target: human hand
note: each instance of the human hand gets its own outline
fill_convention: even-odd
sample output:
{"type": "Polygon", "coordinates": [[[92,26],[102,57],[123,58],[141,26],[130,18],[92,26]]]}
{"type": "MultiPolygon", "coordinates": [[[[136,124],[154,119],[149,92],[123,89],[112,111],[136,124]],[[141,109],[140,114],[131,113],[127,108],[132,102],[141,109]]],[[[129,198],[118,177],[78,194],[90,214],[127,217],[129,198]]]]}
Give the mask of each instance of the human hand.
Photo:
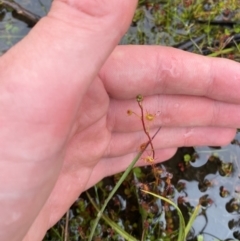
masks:
{"type": "Polygon", "coordinates": [[[228,143],[233,137],[239,122],[240,96],[238,92],[240,75],[238,70],[239,64],[227,60],[207,58],[164,47],[122,46],[113,50],[130,22],[136,2],[123,1],[99,2],[97,7],[92,5],[97,1],[75,2],[79,8],[68,7],[63,1],[55,1],[53,8],[48,17],[42,20],[28,36],[0,59],[0,118],[1,122],[0,137],[1,148],[0,153],[0,190],[2,198],[0,225],[0,240],[23,240],[40,240],[47,229],[61,217],[82,191],[87,189],[105,176],[124,170],[136,154],[139,147],[146,139],[139,120],[126,114],[128,109],[139,111],[135,99],[138,93],[145,95],[144,106],[149,113],[159,113],[151,125],[151,133],[161,125],[161,131],[154,140],[157,160],[162,161],[172,156],[178,146],[207,145],[220,145],[228,143]],[[111,56],[105,61],[111,52],[111,56]]]}

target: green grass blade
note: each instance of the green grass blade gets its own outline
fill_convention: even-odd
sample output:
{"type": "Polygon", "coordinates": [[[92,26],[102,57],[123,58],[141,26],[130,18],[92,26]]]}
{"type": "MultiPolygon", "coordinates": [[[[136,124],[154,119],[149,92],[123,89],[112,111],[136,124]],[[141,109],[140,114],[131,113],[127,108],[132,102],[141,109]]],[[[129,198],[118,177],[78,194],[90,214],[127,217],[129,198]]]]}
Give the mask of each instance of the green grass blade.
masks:
{"type": "Polygon", "coordinates": [[[153,196],[165,201],[166,202],[173,206],[177,211],[179,216],[179,230],[178,241],[184,241],[185,239],[185,222],[181,211],[175,203],[168,199],[162,196],[158,195],[154,193],[143,190],[140,191],[142,191],[153,196]]]}
{"type": "Polygon", "coordinates": [[[140,152],[133,160],[129,166],[123,174],[111,192],[108,197],[105,201],[100,211],[98,212],[97,217],[94,222],[90,235],[88,241],[91,241],[93,237],[95,230],[99,221],[102,216],[105,209],[108,203],[114,195],[117,190],[125,179],[141,156],[142,154],[142,152],[140,152]]]}
{"type": "MultiPolygon", "coordinates": [[[[125,239],[129,241],[137,241],[137,239],[136,239],[124,230],[122,228],[121,229],[119,225],[114,222],[109,218],[106,215],[102,214],[102,219],[113,229],[125,239]]],[[[96,204],[93,200],[88,192],[86,192],[86,194],[89,200],[96,210],[99,212],[100,210],[96,204]]]]}
{"type": "Polygon", "coordinates": [[[56,228],[51,228],[52,231],[56,234],[59,239],[59,241],[63,241],[63,237],[59,234],[58,230],[54,229],[56,228]]]}
{"type": "Polygon", "coordinates": [[[214,52],[206,56],[212,57],[216,57],[220,55],[229,53],[234,51],[236,49],[234,47],[228,48],[214,52]]]}
{"type": "Polygon", "coordinates": [[[185,238],[186,238],[193,224],[193,223],[195,220],[199,212],[201,206],[200,205],[199,203],[195,208],[193,214],[192,214],[188,223],[185,230],[185,238]]]}

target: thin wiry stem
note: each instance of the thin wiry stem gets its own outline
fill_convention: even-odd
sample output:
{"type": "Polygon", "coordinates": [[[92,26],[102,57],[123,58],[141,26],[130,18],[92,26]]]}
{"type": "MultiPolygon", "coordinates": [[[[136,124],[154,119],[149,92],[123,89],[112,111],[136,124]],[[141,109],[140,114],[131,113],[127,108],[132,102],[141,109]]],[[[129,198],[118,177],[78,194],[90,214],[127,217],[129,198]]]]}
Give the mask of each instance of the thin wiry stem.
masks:
{"type": "MultiPolygon", "coordinates": [[[[105,201],[100,211],[99,211],[95,220],[92,227],[91,232],[88,238],[88,241],[92,241],[94,233],[96,229],[98,223],[108,203],[116,192],[122,183],[126,178],[136,163],[139,159],[150,143],[149,141],[148,141],[143,149],[143,150],[140,151],[132,161],[119,180],[111,192],[108,197],[105,201]]],[[[157,135],[161,128],[160,126],[158,129],[151,139],[152,140],[157,135]]]]}
{"type": "Polygon", "coordinates": [[[64,241],[68,241],[68,231],[69,217],[69,209],[66,214],[66,218],[64,232],[64,241]]]}
{"type": "Polygon", "coordinates": [[[144,112],[142,104],[143,97],[139,95],[137,97],[137,101],[139,106],[141,110],[141,120],[143,128],[144,131],[147,136],[149,141],[149,145],[151,146],[152,152],[152,156],[154,160],[155,157],[155,151],[153,146],[152,139],[146,127],[145,121],[144,118],[144,112]]]}

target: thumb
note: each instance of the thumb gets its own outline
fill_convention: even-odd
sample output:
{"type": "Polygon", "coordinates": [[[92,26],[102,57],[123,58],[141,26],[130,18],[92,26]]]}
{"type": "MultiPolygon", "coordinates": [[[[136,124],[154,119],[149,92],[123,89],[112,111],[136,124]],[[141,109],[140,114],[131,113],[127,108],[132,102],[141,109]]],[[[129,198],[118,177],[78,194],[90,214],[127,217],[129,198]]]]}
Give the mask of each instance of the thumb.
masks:
{"type": "MultiPolygon", "coordinates": [[[[81,77],[94,77],[91,75],[96,75],[106,59],[118,43],[121,38],[127,30],[130,24],[136,5],[136,1],[120,0],[91,0],[93,1],[85,0],[55,0],[53,3],[52,8],[46,19],[42,23],[46,24],[44,31],[48,28],[48,32],[51,32],[49,37],[53,38],[53,42],[57,40],[57,47],[60,51],[59,55],[62,55],[61,51],[64,51],[64,55],[70,57],[70,59],[64,59],[63,65],[70,67],[69,72],[70,74],[75,67],[75,73],[79,72],[79,68],[84,72],[81,77]]],[[[54,53],[57,54],[56,51],[54,48],[54,53]]]]}
{"type": "MultiPolygon", "coordinates": [[[[35,87],[40,83],[38,87],[38,93],[43,93],[41,96],[37,95],[30,100],[31,104],[41,102],[44,106],[44,100],[54,97],[56,102],[60,105],[64,103],[64,107],[79,104],[80,98],[85,92],[91,81],[97,74],[104,62],[127,30],[132,18],[137,2],[136,0],[77,0],[54,0],[50,11],[46,17],[42,18],[30,33],[21,41],[6,53],[1,59],[0,64],[0,69],[4,71],[0,73],[1,81],[8,77],[8,82],[11,81],[15,82],[17,72],[19,82],[13,84],[19,84],[29,89],[32,83],[35,87]],[[61,99],[56,93],[61,93],[61,99]],[[71,96],[71,100],[65,99],[71,96]],[[55,96],[52,91],[55,90],[55,96]],[[77,96],[78,100],[73,98],[77,96]],[[51,84],[49,86],[49,79],[51,84]]],[[[16,87],[14,91],[18,91],[16,87]]]]}

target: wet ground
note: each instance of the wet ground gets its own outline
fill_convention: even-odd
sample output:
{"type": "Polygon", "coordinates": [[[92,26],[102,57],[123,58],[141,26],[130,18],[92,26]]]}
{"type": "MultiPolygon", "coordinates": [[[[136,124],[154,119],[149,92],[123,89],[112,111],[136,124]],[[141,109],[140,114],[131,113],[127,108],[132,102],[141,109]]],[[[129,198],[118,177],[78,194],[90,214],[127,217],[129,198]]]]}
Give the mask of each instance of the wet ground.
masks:
{"type": "Polygon", "coordinates": [[[46,15],[52,1],[50,0],[24,0],[8,1],[0,1],[0,55],[8,50],[12,46],[20,40],[29,32],[31,28],[34,24],[31,14],[34,16],[39,17],[46,15]],[[21,10],[23,10],[18,7],[22,7],[27,12],[20,14],[16,13],[21,10]]]}

